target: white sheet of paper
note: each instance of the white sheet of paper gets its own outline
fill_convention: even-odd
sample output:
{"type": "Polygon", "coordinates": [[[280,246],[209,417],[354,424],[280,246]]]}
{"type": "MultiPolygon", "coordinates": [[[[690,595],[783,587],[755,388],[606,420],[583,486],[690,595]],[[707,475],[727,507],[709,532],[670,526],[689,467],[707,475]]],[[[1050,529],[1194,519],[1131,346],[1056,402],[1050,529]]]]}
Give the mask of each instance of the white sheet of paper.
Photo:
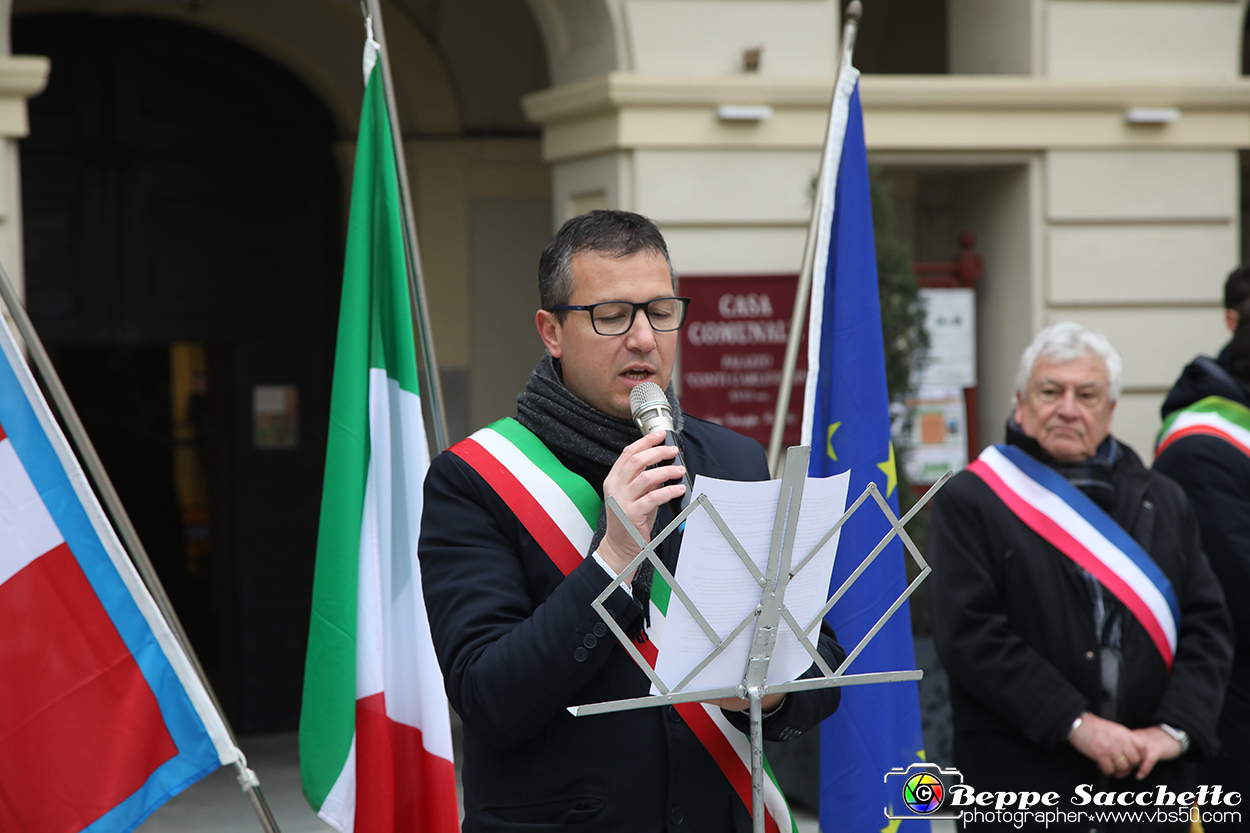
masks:
{"type": "MultiPolygon", "coordinates": [[[[754,636],[754,611],[761,598],[761,588],[706,511],[697,510],[687,519],[675,578],[722,640],[749,614],[753,619],[722,653],[683,688],[688,691],[736,686],[742,683],[754,636]]],[[[766,570],[781,481],[743,482],[720,480],[699,475],[693,485],[693,495],[705,494],[760,571],[766,570]]],[[[715,648],[678,596],[673,592],[658,648],[656,672],[671,690],[715,648]]],[[[848,472],[826,478],[808,478],[804,487],[792,565],[800,563],[844,512],[849,481],[848,472]]],[[[785,604],[801,627],[807,624],[826,602],[840,532],[787,585],[785,604]]],[[[812,664],[812,660],[783,618],[766,679],[771,686],[794,680],[812,664]]],[[[814,640],[820,626],[817,621],[808,636],[814,640]]]]}

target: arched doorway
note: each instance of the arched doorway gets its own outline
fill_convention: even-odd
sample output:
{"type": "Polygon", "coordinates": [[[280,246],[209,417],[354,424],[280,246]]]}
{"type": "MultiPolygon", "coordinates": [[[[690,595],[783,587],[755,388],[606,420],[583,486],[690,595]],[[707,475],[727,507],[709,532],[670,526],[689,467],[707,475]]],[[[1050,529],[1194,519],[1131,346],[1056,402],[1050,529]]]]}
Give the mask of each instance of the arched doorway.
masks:
{"type": "Polygon", "coordinates": [[[151,17],[41,14],[13,18],[14,51],[50,56],[53,68],[47,91],[30,103],[31,134],[21,145],[27,298],[31,313],[237,730],[251,731],[292,727],[297,722],[321,481],[341,256],[340,184],[332,150],[335,128],[323,103],[293,74],[244,46],[201,29],[151,17]]]}

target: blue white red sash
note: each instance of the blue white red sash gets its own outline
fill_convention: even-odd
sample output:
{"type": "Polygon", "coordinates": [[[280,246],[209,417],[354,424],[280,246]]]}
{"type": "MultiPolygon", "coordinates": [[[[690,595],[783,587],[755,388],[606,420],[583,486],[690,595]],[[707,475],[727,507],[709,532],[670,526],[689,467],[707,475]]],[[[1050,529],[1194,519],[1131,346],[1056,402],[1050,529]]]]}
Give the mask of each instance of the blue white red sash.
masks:
{"type": "Polygon", "coordinates": [[[1146,629],[1170,670],[1176,648],[1179,617],[1179,607],[1174,589],[1162,570],[1127,532],[1089,498],[1052,469],[1017,448],[997,444],[987,449],[969,466],[1026,525],[1091,574],[1118,598],[1146,629]]]}

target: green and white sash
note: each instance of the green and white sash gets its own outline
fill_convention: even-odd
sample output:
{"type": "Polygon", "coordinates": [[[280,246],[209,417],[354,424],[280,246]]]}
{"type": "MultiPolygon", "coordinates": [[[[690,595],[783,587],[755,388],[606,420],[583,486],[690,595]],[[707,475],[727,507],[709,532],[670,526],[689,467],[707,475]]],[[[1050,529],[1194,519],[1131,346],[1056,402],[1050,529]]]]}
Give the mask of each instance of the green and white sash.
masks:
{"type": "Polygon", "coordinates": [[[1246,455],[1250,457],[1250,408],[1223,397],[1209,396],[1185,408],[1170,414],[1165,421],[1158,437],[1155,450],[1156,456],[1173,443],[1187,436],[1200,435],[1213,436],[1224,440],[1246,455]]]}
{"type": "MultiPolygon", "coordinates": [[[[468,463],[499,495],[564,575],[576,569],[588,552],[603,504],[597,493],[583,478],[568,470],[536,436],[514,419],[504,418],[451,447],[450,451],[468,463]]],[[[750,744],[748,737],[731,725],[718,707],[700,703],[684,703],[674,707],[708,751],[746,807],[751,810],[750,744]]],[[[651,589],[650,618],[646,641],[637,647],[653,667],[672,590],[657,572],[651,589]]],[[[772,833],[797,830],[785,800],[766,761],[764,800],[766,807],[766,829],[772,833]]]]}

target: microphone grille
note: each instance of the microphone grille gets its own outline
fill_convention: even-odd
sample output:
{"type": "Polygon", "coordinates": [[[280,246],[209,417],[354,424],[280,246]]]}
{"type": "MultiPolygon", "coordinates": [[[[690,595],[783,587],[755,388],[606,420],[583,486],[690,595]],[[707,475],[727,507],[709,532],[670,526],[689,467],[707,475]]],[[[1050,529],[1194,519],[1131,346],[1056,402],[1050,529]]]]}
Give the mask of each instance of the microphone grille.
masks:
{"type": "Polygon", "coordinates": [[[630,402],[631,412],[635,417],[643,410],[648,407],[662,406],[671,410],[666,396],[661,388],[653,382],[644,382],[633,387],[630,394],[630,402]]]}

